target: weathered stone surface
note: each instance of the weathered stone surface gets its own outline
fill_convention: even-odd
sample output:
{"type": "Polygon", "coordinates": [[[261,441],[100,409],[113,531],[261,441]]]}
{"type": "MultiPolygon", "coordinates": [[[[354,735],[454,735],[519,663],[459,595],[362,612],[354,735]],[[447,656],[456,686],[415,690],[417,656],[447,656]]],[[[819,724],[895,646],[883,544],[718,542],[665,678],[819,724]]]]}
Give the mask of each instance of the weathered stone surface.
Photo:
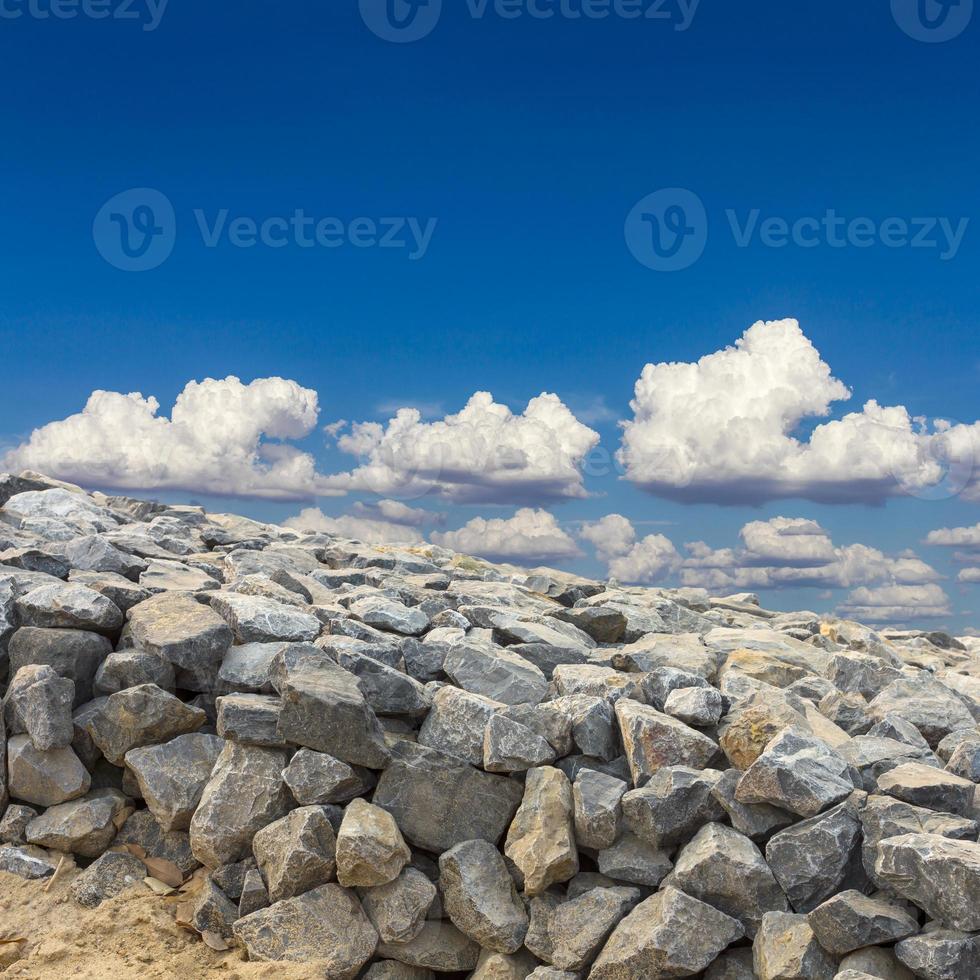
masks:
{"type": "Polygon", "coordinates": [[[725,771],[712,788],[712,794],[726,812],[733,827],[741,833],[755,841],[767,840],[774,832],[791,825],[796,819],[796,815],[766,803],[756,803],[748,804],[738,802],[735,797],[738,783],[743,774],[740,770],[730,769],[725,771]]]}
{"type": "Polygon", "coordinates": [[[573,971],[585,969],[591,964],[618,923],[640,901],[640,891],[635,888],[616,887],[612,888],[598,887],[558,906],[550,916],[548,929],[553,951],[551,961],[554,966],[573,971]]]}
{"type": "Polygon", "coordinates": [[[599,852],[597,862],[601,873],[617,881],[644,886],[656,887],[672,869],[669,852],[661,850],[630,833],[626,832],[622,834],[615,844],[599,852]]]}
{"type": "Polygon", "coordinates": [[[895,956],[918,977],[928,980],[964,980],[964,978],[980,976],[980,935],[939,928],[933,928],[900,941],[895,947],[895,956]]]}
{"type": "Polygon", "coordinates": [[[238,917],[242,918],[254,912],[268,907],[270,903],[268,892],[261,874],[256,867],[246,872],[242,886],[241,894],[239,898],[238,917]]]}
{"type": "Polygon", "coordinates": [[[463,841],[482,838],[496,844],[507,829],[520,803],[522,795],[520,784],[506,777],[480,772],[452,757],[423,746],[401,743],[393,749],[394,759],[378,780],[373,802],[391,812],[408,841],[427,851],[440,853],[463,841]]]}
{"type": "Polygon", "coordinates": [[[758,980],[753,964],[753,953],[751,949],[736,948],[727,950],[717,957],[704,974],[704,980],[758,980]]]}
{"type": "Polygon", "coordinates": [[[286,641],[291,642],[311,641],[319,635],[321,628],[320,622],[315,615],[265,597],[226,592],[210,593],[211,608],[223,618],[231,629],[238,643],[286,641]]]}
{"type": "Polygon", "coordinates": [[[805,817],[813,816],[846,798],[854,789],[846,763],[821,740],[787,729],[769,743],[765,750],[740,779],[735,794],[736,801],[747,803],[766,803],[805,817]]]}
{"type": "Polygon", "coordinates": [[[417,935],[407,943],[379,943],[376,954],[380,957],[387,957],[417,968],[430,969],[440,973],[462,972],[475,969],[480,958],[480,946],[462,933],[452,923],[427,921],[417,935]]]}
{"type": "Polygon", "coordinates": [[[85,587],[68,583],[58,583],[41,586],[19,597],[15,604],[21,626],[86,630],[103,633],[113,633],[120,629],[123,623],[123,615],[117,606],[101,594],[85,587]]]}
{"type": "Polygon", "coordinates": [[[461,643],[451,649],[444,660],[443,670],[460,688],[489,698],[497,702],[514,705],[527,703],[536,704],[544,699],[548,689],[548,682],[541,670],[525,659],[501,647],[485,647],[467,643],[461,643]]]}
{"type": "Polygon", "coordinates": [[[914,974],[904,966],[895,956],[892,948],[876,947],[867,947],[848,954],[841,959],[838,968],[838,973],[849,969],[862,972],[880,980],[914,980],[914,974]]]}
{"type": "Polygon", "coordinates": [[[126,753],[134,748],[166,742],[180,735],[196,731],[206,722],[206,713],[202,710],[185,704],[177,698],[152,684],[145,684],[118,692],[110,696],[99,713],[93,716],[87,726],[88,734],[112,765],[123,765],[126,753]]]}
{"type": "Polygon", "coordinates": [[[622,812],[622,799],[626,789],[626,783],[614,777],[593,770],[583,769],[577,774],[573,787],[574,822],[576,839],[579,846],[596,850],[612,847],[619,835],[622,812]]]}
{"type": "Polygon", "coordinates": [[[954,813],[968,818],[974,811],[974,798],[976,784],[968,779],[919,763],[907,763],[885,773],[878,778],[878,788],[881,792],[911,804],[942,812],[954,813]]]}
{"type": "Polygon", "coordinates": [[[513,954],[496,953],[486,949],[481,952],[476,968],[470,975],[470,980],[526,980],[537,964],[537,960],[527,952],[523,951],[513,954]]]}
{"type": "Polygon", "coordinates": [[[716,770],[701,771],[682,766],[672,766],[659,769],[644,787],[626,793],[622,801],[624,822],[630,831],[657,848],[667,849],[688,840],[704,825],[723,819],[724,811],[712,792],[722,775],[716,770]]]}
{"type": "Polygon", "coordinates": [[[704,735],[681,722],[650,707],[629,699],[617,701],[615,709],[634,784],[637,788],[644,785],[656,771],[664,767],[681,765],[699,769],[705,768],[717,754],[718,746],[704,735]]]}
{"type": "Polygon", "coordinates": [[[948,772],[980,784],[980,739],[973,740],[971,739],[962,741],[951,754],[947,762],[946,768],[948,772]]]}
{"type": "Polygon", "coordinates": [[[851,889],[837,894],[809,913],[807,920],[821,946],[833,955],[840,956],[862,947],[895,942],[918,931],[918,922],[901,908],[881,899],[870,897],[851,889]]]}
{"type": "Polygon", "coordinates": [[[274,903],[298,895],[332,879],[336,869],[336,837],[324,808],[317,806],[305,806],[297,809],[259,830],[252,841],[252,849],[266,885],[270,901],[274,903]]]}
{"type": "Polygon", "coordinates": [[[53,860],[46,850],[30,845],[5,845],[0,847],[0,871],[18,876],[30,880],[40,879],[50,877],[55,870],[59,860],[53,860]]]}
{"type": "Polygon", "coordinates": [[[409,607],[398,601],[380,596],[366,596],[352,602],[349,607],[350,614],[365,623],[383,631],[412,636],[420,635],[429,626],[429,618],[421,609],[409,607]]]}
{"type": "Polygon", "coordinates": [[[106,537],[95,534],[78,537],[64,543],[63,552],[71,567],[86,571],[111,572],[135,581],[147,566],[147,562],[141,558],[116,548],[106,537]]]}
{"type": "Polygon", "coordinates": [[[25,805],[11,804],[6,809],[0,822],[0,843],[20,845],[26,843],[24,832],[28,824],[38,816],[38,812],[33,808],[25,805]]]}
{"type": "Polygon", "coordinates": [[[836,748],[837,754],[860,774],[864,789],[870,793],[876,792],[878,788],[877,780],[881,775],[909,762],[922,762],[935,765],[937,760],[926,745],[924,750],[890,738],[882,738],[869,735],[862,735],[853,738],[847,743],[836,748]]]}
{"type": "Polygon", "coordinates": [[[597,959],[589,976],[591,980],[658,980],[662,978],[692,976],[704,970],[721,951],[745,933],[738,921],[672,887],[666,887],[642,902],[619,923],[597,959]]]}
{"type": "Polygon", "coordinates": [[[238,920],[233,924],[234,935],[245,946],[250,959],[265,962],[293,962],[316,961],[329,977],[339,980],[352,980],[375,952],[378,936],[354,894],[334,884],[324,884],[299,896],[281,901],[238,920]]]}
{"type": "Polygon", "coordinates": [[[709,726],[717,723],[723,714],[723,699],[721,693],[714,688],[698,686],[674,689],[667,697],[663,707],[665,713],[689,725],[698,726],[709,726]]]}
{"type": "MultiPolygon", "coordinates": [[[[545,711],[564,719],[570,724],[570,733],[573,743],[583,755],[596,757],[605,761],[611,761],[621,753],[614,707],[605,699],[583,694],[560,697],[551,702],[546,702],[538,708],[539,713],[545,711]]],[[[561,752],[561,744],[552,740],[552,745],[561,752]]]]}
{"type": "Polygon", "coordinates": [[[875,872],[890,888],[922,909],[946,927],[966,931],[980,931],[980,843],[952,840],[933,834],[906,834],[882,840],[879,844],[875,872]]]}
{"type": "Polygon", "coordinates": [[[364,980],[435,980],[435,975],[432,971],[419,967],[414,967],[392,960],[383,960],[373,963],[364,975],[364,980]]]}
{"type": "Polygon", "coordinates": [[[113,845],[132,844],[140,846],[151,857],[158,857],[173,862],[186,877],[201,866],[191,851],[189,835],[182,831],[164,832],[148,810],[137,810],[129,816],[114,839],[113,845]]]}
{"type": "Polygon", "coordinates": [[[191,915],[191,923],[198,932],[219,936],[224,939],[231,939],[233,932],[233,924],[238,917],[238,908],[214,881],[213,876],[208,875],[194,897],[191,915]]]}
{"type": "Polygon", "coordinates": [[[69,888],[69,894],[76,903],[88,908],[95,908],[103,902],[137,885],[141,885],[147,873],[143,862],[128,853],[108,852],[100,857],[74,879],[69,888]]]}
{"type": "Polygon", "coordinates": [[[425,923],[427,914],[437,894],[436,887],[422,872],[412,867],[406,867],[392,882],[362,890],[361,898],[363,906],[376,929],[382,942],[395,943],[409,942],[419,934],[425,923]]]}
{"type": "Polygon", "coordinates": [[[272,682],[281,698],[278,732],[287,741],[329,754],[350,764],[383,770],[391,758],[383,733],[375,714],[364,698],[354,677],[325,658],[316,661],[300,657],[292,661],[283,660],[272,682]]]}
{"type": "Polygon", "coordinates": [[[239,860],[249,854],[254,836],[262,828],[286,814],[292,807],[291,795],[281,777],[287,757],[284,751],[227,742],[217,760],[190,823],[190,842],[195,857],[203,864],[213,869],[239,860]]]}
{"type": "Polygon", "coordinates": [[[174,666],[182,680],[183,686],[192,685],[191,690],[211,690],[222,661],[233,640],[232,631],[217,613],[185,593],[164,593],[137,605],[129,612],[129,629],[135,646],[139,649],[154,653],[174,666]]]}
{"type": "Polygon", "coordinates": [[[45,629],[26,626],[20,628],[11,636],[9,646],[10,672],[12,677],[23,667],[31,664],[48,665],[60,676],[72,680],[75,685],[73,708],[91,699],[93,691],[93,680],[100,665],[112,649],[108,639],[98,633],[75,629],[45,629]]]}
{"type": "Polygon", "coordinates": [[[724,824],[712,823],[702,828],[677,856],[671,881],[677,887],[739,920],[750,937],[754,936],[765,912],[790,910],[789,903],[756,845],[746,837],[724,824]]]}
{"type": "Polygon", "coordinates": [[[8,729],[13,734],[26,733],[38,751],[69,747],[73,738],[72,707],[74,696],[74,683],[69,679],[61,677],[50,667],[45,665],[30,665],[19,669],[10,682],[4,701],[4,714],[8,729]]]}
{"type": "Polygon", "coordinates": [[[552,884],[568,880],[578,871],[579,865],[574,833],[572,792],[568,779],[561,771],[552,767],[541,767],[527,771],[523,799],[509,830],[504,852],[517,866],[525,878],[525,893],[530,896],[541,894],[552,884]]]}
{"type": "Polygon", "coordinates": [[[412,719],[425,717],[431,705],[431,696],[421,683],[399,670],[368,655],[344,652],[340,654],[339,661],[341,666],[355,677],[366,700],[374,711],[382,715],[403,716],[412,719]]]}
{"type": "Polygon", "coordinates": [[[303,748],[295,753],[283,774],[283,778],[297,802],[302,806],[331,803],[344,803],[357,796],[366,794],[374,785],[374,776],[367,770],[358,766],[351,766],[329,755],[303,748]]]}
{"type": "Polygon", "coordinates": [[[96,672],[92,687],[95,693],[101,696],[107,696],[130,687],[146,684],[153,684],[168,692],[173,692],[176,684],[173,665],[151,652],[133,649],[125,649],[109,654],[96,672]]]}
{"type": "Polygon", "coordinates": [[[52,749],[42,752],[34,748],[27,735],[17,735],[10,739],[7,745],[8,787],[11,796],[24,802],[44,807],[57,805],[84,795],[91,785],[90,775],[71,748],[52,749]]]}
{"type": "Polygon", "coordinates": [[[490,772],[521,772],[537,766],[547,765],[555,761],[556,754],[549,743],[526,726],[499,713],[493,713],[486,724],[483,747],[483,768],[490,772]]]}
{"type": "Polygon", "coordinates": [[[870,703],[870,711],[875,719],[880,720],[889,715],[894,715],[914,725],[930,745],[935,747],[943,737],[959,729],[976,727],[973,717],[956,694],[939,681],[924,675],[914,678],[904,678],[894,681],[882,690],[870,703]]]}
{"type": "Polygon", "coordinates": [[[774,911],[766,913],[763,917],[753,944],[753,958],[754,970],[758,980],[832,980],[837,972],[837,961],[818,943],[806,916],[774,911]]]}
{"type": "Polygon", "coordinates": [[[287,743],[279,731],[279,721],[282,704],[278,697],[245,693],[225,695],[216,699],[217,719],[217,732],[222,738],[250,745],[269,747],[286,747],[287,743]]]}
{"type": "Polygon", "coordinates": [[[482,765],[484,756],[485,734],[487,725],[494,714],[502,705],[483,696],[464,691],[448,685],[439,689],[433,696],[431,709],[419,731],[418,738],[419,743],[453,755],[476,766],[482,765]]]}
{"type": "Polygon", "coordinates": [[[838,891],[862,887],[866,881],[861,860],[862,829],[858,814],[858,801],[849,800],[820,815],[801,822],[774,835],[765,847],[766,860],[780,886],[797,912],[809,912],[838,891]]]}
{"type": "Polygon", "coordinates": [[[212,735],[194,733],[178,736],[165,744],[130,750],[125,757],[126,765],[136,777],[143,798],[164,831],[187,830],[194,812],[224,744],[223,740],[212,735]]]}
{"type": "Polygon", "coordinates": [[[411,853],[392,815],[386,810],[357,798],[347,806],[336,842],[337,880],[345,887],[369,887],[386,884],[396,878],[410,858],[411,853]]]}
{"type": "Polygon", "coordinates": [[[458,844],[439,858],[440,880],[444,910],[457,928],[486,949],[503,953],[514,953],[522,946],[528,925],[528,918],[505,863],[495,846],[485,841],[475,840],[458,844]]]}
{"type": "Polygon", "coordinates": [[[73,853],[83,857],[93,858],[102,854],[111,843],[116,834],[115,818],[125,806],[125,799],[120,793],[110,790],[96,790],[84,798],[53,806],[30,822],[25,831],[25,837],[29,843],[59,851],[73,853]]]}

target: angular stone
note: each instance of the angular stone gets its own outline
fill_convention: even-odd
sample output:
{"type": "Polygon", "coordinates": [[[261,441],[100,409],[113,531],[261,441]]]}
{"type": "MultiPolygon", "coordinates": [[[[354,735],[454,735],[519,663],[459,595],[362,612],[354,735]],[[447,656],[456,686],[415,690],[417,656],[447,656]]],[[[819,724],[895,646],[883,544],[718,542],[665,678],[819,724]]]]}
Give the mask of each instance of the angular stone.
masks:
{"type": "Polygon", "coordinates": [[[63,552],[71,567],[85,571],[110,572],[135,581],[147,566],[147,562],[140,558],[116,548],[107,538],[99,535],[86,535],[63,543],[63,552]]]}
{"type": "Polygon", "coordinates": [[[148,562],[139,577],[139,585],[154,592],[171,592],[197,593],[221,589],[221,583],[202,569],[193,567],[184,563],[167,559],[157,558],[148,562]]]}
{"type": "Polygon", "coordinates": [[[738,921],[672,887],[666,887],[642,902],[619,923],[597,959],[589,976],[590,980],[658,980],[662,978],[692,976],[701,972],[730,944],[743,936],[744,930],[738,921]]]}
{"type": "Polygon", "coordinates": [[[880,776],[908,762],[921,761],[931,765],[937,761],[927,746],[923,751],[906,743],[889,738],[881,738],[868,735],[861,735],[853,738],[847,743],[836,749],[841,758],[855,769],[860,774],[865,790],[871,793],[877,792],[877,781],[880,776]]]}
{"type": "Polygon", "coordinates": [[[37,548],[26,547],[22,548],[10,548],[0,552],[0,565],[8,566],[41,573],[60,579],[66,579],[71,568],[71,564],[62,556],[37,548]]]}
{"type": "Polygon", "coordinates": [[[361,597],[350,604],[349,611],[356,618],[383,631],[396,633],[408,636],[416,636],[425,631],[429,624],[429,617],[420,609],[406,606],[395,600],[378,595],[361,597]]]}
{"type": "Polygon", "coordinates": [[[82,857],[94,858],[102,854],[111,843],[116,835],[115,819],[125,806],[125,799],[118,791],[106,790],[95,790],[85,798],[50,807],[27,826],[25,836],[29,843],[58,851],[74,853],[82,857]]]}
{"type": "Polygon", "coordinates": [[[238,917],[242,918],[254,912],[268,907],[270,903],[268,892],[261,875],[256,867],[246,872],[243,882],[241,894],[239,900],[238,917]]]}
{"type": "Polygon", "coordinates": [[[424,926],[427,914],[437,894],[436,887],[422,872],[412,867],[406,867],[394,880],[386,884],[363,890],[361,898],[365,910],[378,932],[381,942],[402,943],[409,942],[417,936],[424,926]]]}
{"type": "Polygon", "coordinates": [[[958,696],[941,682],[924,675],[913,678],[902,678],[891,683],[878,694],[870,704],[870,712],[878,721],[892,714],[914,725],[930,745],[935,747],[943,737],[959,729],[976,727],[973,717],[958,696]]]}
{"type": "Polygon", "coordinates": [[[227,742],[218,758],[190,824],[190,842],[195,857],[203,864],[212,869],[238,861],[249,854],[254,836],[263,827],[285,815],[292,807],[291,796],[281,777],[288,757],[284,751],[227,742]]]}
{"type": "Polygon", "coordinates": [[[406,943],[379,942],[376,955],[386,957],[417,968],[434,970],[439,973],[465,972],[476,968],[480,955],[480,946],[462,933],[452,923],[427,921],[416,937],[406,943]]]}
{"type": "Polygon", "coordinates": [[[568,779],[561,771],[552,767],[539,767],[528,771],[522,803],[509,829],[504,853],[517,865],[524,877],[525,893],[530,896],[541,894],[552,884],[569,880],[578,872],[579,865],[574,833],[572,792],[568,779]]]}
{"type": "Polygon", "coordinates": [[[677,856],[671,882],[689,894],[740,920],[749,936],[754,936],[765,913],[771,911],[790,911],[789,903],[756,845],[747,838],[726,825],[714,822],[702,828],[677,856]]]}
{"type": "Polygon", "coordinates": [[[622,699],[614,706],[635,787],[642,787],[660,768],[679,765],[699,769],[705,769],[718,752],[718,746],[704,735],[681,722],[650,707],[629,699],[622,699]]]}
{"type": "Polygon", "coordinates": [[[375,780],[369,771],[361,767],[351,766],[327,754],[301,748],[293,756],[288,766],[283,773],[283,778],[297,802],[302,806],[331,803],[344,803],[355,797],[366,794],[373,787],[375,780]]]}
{"type": "Polygon", "coordinates": [[[360,690],[356,678],[325,658],[317,661],[300,657],[291,662],[283,661],[272,681],[282,701],[278,725],[279,734],[289,742],[329,754],[347,763],[373,769],[384,769],[391,757],[380,724],[360,690]]]}
{"type": "Polygon", "coordinates": [[[805,817],[814,816],[846,798],[854,790],[847,764],[820,739],[787,729],[769,743],[765,750],[740,779],[735,794],[736,800],[743,803],[766,803],[805,817]]]}
{"type": "Polygon", "coordinates": [[[336,843],[337,880],[345,887],[369,887],[386,884],[396,878],[410,858],[411,853],[392,815],[386,810],[357,798],[347,806],[336,843]]]}
{"type": "Polygon", "coordinates": [[[46,850],[30,845],[17,846],[13,845],[0,846],[0,871],[30,880],[36,880],[52,876],[59,862],[51,857],[46,850]]]}
{"type": "MultiPolygon", "coordinates": [[[[549,703],[557,711],[567,717],[571,725],[571,738],[583,755],[593,756],[605,761],[611,761],[621,753],[614,708],[606,699],[584,695],[571,695],[558,698],[541,706],[539,710],[544,710],[549,703]]],[[[560,754],[567,754],[556,745],[560,754]]]]}
{"type": "Polygon", "coordinates": [[[618,838],[622,816],[622,799],[627,787],[625,782],[603,773],[583,768],[578,774],[573,785],[573,798],[575,833],[578,846],[595,850],[602,850],[613,846],[618,838]]]}
{"type": "Polygon", "coordinates": [[[959,980],[980,976],[980,935],[939,928],[935,928],[902,940],[895,947],[895,956],[918,977],[928,980],[959,980]]]}
{"type": "Polygon", "coordinates": [[[950,839],[932,834],[907,834],[882,840],[879,844],[875,872],[890,888],[922,909],[946,927],[966,931],[980,931],[980,844],[950,839]]]}
{"type": "Polygon", "coordinates": [[[483,758],[483,768],[490,772],[521,772],[537,766],[547,765],[555,761],[556,754],[549,743],[526,726],[499,713],[491,714],[484,733],[483,758]]]}
{"type": "Polygon", "coordinates": [[[574,971],[583,970],[591,964],[618,923],[640,901],[640,891],[634,888],[616,887],[608,888],[600,887],[592,889],[577,897],[558,906],[550,916],[548,928],[553,950],[551,962],[556,967],[574,971]]]}
{"type": "Polygon", "coordinates": [[[224,745],[223,740],[217,736],[195,733],[181,735],[164,744],[130,750],[125,757],[126,765],[136,777],[143,799],[165,832],[189,829],[191,819],[224,745]]]}
{"type": "Polygon", "coordinates": [[[364,975],[363,980],[436,980],[435,974],[431,971],[420,967],[414,967],[392,960],[384,960],[373,963],[364,975]]]}
{"type": "Polygon", "coordinates": [[[980,784],[980,739],[964,741],[953,751],[947,762],[946,768],[948,772],[980,784]]]}
{"type": "Polygon", "coordinates": [[[341,653],[340,665],[354,676],[367,702],[375,712],[383,715],[406,716],[411,719],[424,717],[431,706],[431,697],[423,685],[413,678],[381,661],[359,653],[341,653]]]}
{"type": "Polygon", "coordinates": [[[61,677],[50,667],[45,665],[30,665],[19,669],[10,682],[4,701],[4,711],[8,729],[13,734],[26,733],[38,751],[69,747],[73,738],[72,707],[74,696],[74,683],[69,679],[61,677]]]}
{"type": "Polygon", "coordinates": [[[496,843],[507,829],[521,800],[521,784],[506,777],[480,772],[453,757],[426,747],[402,742],[393,749],[394,760],[382,774],[376,787],[373,802],[391,812],[407,840],[426,851],[440,853],[465,840],[482,839],[496,843]]]}
{"type": "Polygon", "coordinates": [[[137,810],[129,816],[116,836],[113,845],[136,844],[143,848],[149,857],[158,857],[169,861],[176,865],[186,877],[201,866],[192,853],[188,833],[176,831],[165,834],[148,810],[137,810]]]}
{"type": "Polygon", "coordinates": [[[886,901],[864,895],[853,889],[836,894],[808,914],[808,922],[821,946],[833,955],[840,956],[859,948],[872,945],[892,943],[918,931],[918,922],[901,908],[886,901]]]}
{"type": "Polygon", "coordinates": [[[753,964],[753,954],[751,949],[735,948],[722,953],[708,968],[704,975],[704,980],[758,980],[753,964]]]}
{"type": "Polygon", "coordinates": [[[601,873],[617,881],[655,888],[673,868],[667,851],[657,850],[654,846],[628,832],[623,834],[614,845],[599,852],[597,862],[601,873]]]}
{"type": "Polygon", "coordinates": [[[832,980],[837,972],[837,962],[817,941],[805,915],[797,915],[775,911],[770,911],[763,916],[753,944],[754,971],[758,980],[832,980]]]}
{"type": "Polygon", "coordinates": [[[319,635],[321,628],[320,620],[313,614],[268,598],[224,592],[210,594],[211,606],[229,625],[238,643],[285,641],[290,642],[312,641],[319,635]]]}
{"type": "Polygon", "coordinates": [[[100,712],[89,721],[87,731],[95,744],[113,765],[122,766],[127,752],[135,748],[166,742],[180,735],[195,731],[205,723],[206,715],[203,710],[189,706],[153,684],[145,684],[118,692],[110,696],[100,712]]]}
{"type": "Polygon", "coordinates": [[[615,703],[624,698],[643,703],[646,699],[642,678],[634,674],[590,663],[583,665],[562,665],[554,668],[552,682],[559,696],[585,695],[600,698],[615,703]]]}
{"type": "Polygon", "coordinates": [[[874,947],[867,947],[851,953],[842,958],[838,967],[838,974],[849,969],[863,972],[876,980],[915,980],[913,973],[904,967],[895,956],[892,948],[874,947]]]}
{"type": "Polygon", "coordinates": [[[90,775],[71,748],[52,749],[42,752],[35,749],[26,734],[11,737],[7,746],[8,787],[11,796],[24,802],[44,807],[49,807],[81,797],[88,791],[91,784],[90,775]]]}
{"type": "Polygon", "coordinates": [[[97,671],[92,686],[97,695],[107,696],[131,687],[147,684],[153,684],[166,691],[172,692],[175,687],[175,674],[173,665],[150,652],[132,649],[125,649],[108,655],[97,671]]]}
{"type": "Polygon", "coordinates": [[[734,829],[755,841],[767,840],[774,832],[791,825],[796,819],[795,815],[766,803],[747,804],[738,802],[735,797],[738,783],[744,773],[737,769],[730,769],[725,771],[712,789],[712,794],[726,812],[734,829]]]}
{"type": "Polygon", "coordinates": [[[123,624],[123,615],[117,606],[101,594],[85,587],[66,583],[56,583],[38,587],[17,599],[15,605],[21,626],[86,630],[102,633],[115,633],[123,624]]]}
{"type": "Polygon", "coordinates": [[[486,949],[481,952],[476,968],[470,975],[470,980],[526,980],[537,964],[537,960],[527,952],[523,951],[513,954],[496,953],[486,949]]]}
{"type": "Polygon", "coordinates": [[[776,879],[796,911],[804,913],[811,911],[838,891],[863,887],[866,881],[861,861],[862,830],[856,803],[846,801],[826,812],[773,835],[765,849],[766,860],[776,879]]]}
{"type": "Polygon", "coordinates": [[[868,709],[868,703],[862,695],[854,693],[833,692],[822,698],[818,705],[819,711],[850,735],[854,736],[866,733],[873,725],[875,721],[868,709]]]}
{"type": "Polygon", "coordinates": [[[701,771],[683,766],[672,766],[659,769],[643,788],[626,793],[622,801],[624,821],[629,830],[658,849],[668,849],[690,839],[702,826],[723,819],[724,811],[712,792],[722,775],[716,770],[701,771]]]}
{"type": "Polygon", "coordinates": [[[432,707],[419,731],[418,738],[419,743],[456,756],[478,767],[483,762],[486,727],[493,715],[502,705],[485,697],[447,685],[436,692],[432,700],[432,707]]]}
{"type": "Polygon", "coordinates": [[[687,724],[697,726],[708,726],[716,724],[723,714],[723,699],[721,693],[714,688],[698,686],[673,690],[668,696],[664,704],[665,713],[687,724]]]}
{"type": "Polygon", "coordinates": [[[974,797],[976,786],[972,781],[929,766],[917,763],[907,763],[891,770],[878,778],[878,787],[881,792],[913,805],[942,812],[954,813],[968,818],[974,811],[974,797]]]}
{"type": "Polygon", "coordinates": [[[93,688],[93,680],[100,665],[112,649],[109,639],[97,633],[74,629],[45,629],[25,626],[20,628],[12,635],[9,645],[10,669],[11,676],[15,675],[22,667],[33,664],[50,666],[58,675],[72,680],[75,685],[73,708],[91,699],[93,688]]]}
{"type": "Polygon", "coordinates": [[[206,933],[219,936],[224,939],[231,939],[233,932],[233,923],[238,917],[238,908],[214,881],[210,875],[205,878],[201,887],[194,896],[191,914],[191,925],[201,934],[206,933]]]}
{"type": "Polygon", "coordinates": [[[324,808],[317,806],[307,806],[296,809],[258,831],[253,840],[252,849],[266,885],[270,901],[274,903],[298,895],[332,879],[336,868],[336,837],[324,808]]]}
{"type": "Polygon", "coordinates": [[[69,888],[69,894],[76,903],[90,909],[136,885],[141,885],[147,874],[146,868],[142,861],[130,854],[117,852],[107,852],[100,857],[74,879],[69,888]]]}
{"type": "Polygon", "coordinates": [[[218,614],[186,593],[164,593],[137,605],[129,613],[129,630],[136,648],[153,653],[172,664],[177,671],[182,685],[191,689],[207,691],[212,689],[223,658],[233,639],[231,630],[218,614]]]}
{"type": "Polygon", "coordinates": [[[595,606],[559,610],[553,614],[555,618],[571,624],[586,633],[599,643],[615,643],[620,641],[626,628],[626,618],[621,611],[603,606],[595,606]]]}
{"type": "Polygon", "coordinates": [[[273,748],[286,746],[287,742],[278,731],[282,704],[280,698],[267,695],[247,694],[231,694],[217,698],[217,732],[222,738],[246,744],[273,748]]]}
{"type": "Polygon", "coordinates": [[[375,953],[378,936],[354,894],[334,884],[324,884],[299,896],[281,901],[238,920],[233,925],[234,936],[245,946],[250,960],[265,962],[299,962],[316,961],[326,976],[340,980],[352,980],[375,953]]]}
{"type": "Polygon", "coordinates": [[[484,647],[469,643],[461,643],[451,649],[445,659],[443,669],[456,685],[466,690],[505,704],[536,704],[543,700],[548,690],[548,682],[540,669],[522,657],[498,647],[484,647]]]}
{"type": "Polygon", "coordinates": [[[26,805],[12,804],[6,808],[0,823],[0,843],[20,845],[26,843],[24,832],[28,824],[38,816],[38,811],[26,805]]]}

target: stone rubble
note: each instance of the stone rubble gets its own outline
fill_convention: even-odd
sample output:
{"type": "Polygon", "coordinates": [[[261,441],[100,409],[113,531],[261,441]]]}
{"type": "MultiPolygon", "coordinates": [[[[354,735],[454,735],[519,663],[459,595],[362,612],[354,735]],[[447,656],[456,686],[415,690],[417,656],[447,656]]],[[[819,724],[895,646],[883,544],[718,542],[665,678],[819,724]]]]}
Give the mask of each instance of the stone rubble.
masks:
{"type": "Polygon", "coordinates": [[[621,587],[556,571],[490,564],[433,546],[373,546],[319,532],[300,532],[235,516],[93,493],[30,474],[0,476],[0,871],[44,882],[65,862],[72,868],[70,900],[92,908],[132,887],[185,896],[175,914],[208,943],[260,962],[310,962],[324,978],[428,980],[445,973],[482,980],[650,980],[688,976],[714,980],[969,980],[980,975],[980,642],[935,631],[875,629],[825,615],[765,611],[754,595],[711,596],[699,590],[621,587]]]}

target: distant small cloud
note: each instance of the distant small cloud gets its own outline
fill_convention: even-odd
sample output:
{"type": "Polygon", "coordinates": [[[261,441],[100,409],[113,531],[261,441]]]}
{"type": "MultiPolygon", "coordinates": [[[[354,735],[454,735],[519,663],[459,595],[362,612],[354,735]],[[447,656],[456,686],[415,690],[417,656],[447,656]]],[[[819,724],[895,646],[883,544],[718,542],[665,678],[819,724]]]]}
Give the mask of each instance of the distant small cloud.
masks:
{"type": "Polygon", "coordinates": [[[442,401],[424,401],[409,399],[404,400],[394,399],[388,399],[375,406],[375,410],[378,415],[389,418],[397,414],[401,409],[408,408],[415,409],[423,419],[439,418],[445,414],[445,409],[442,401]]]}

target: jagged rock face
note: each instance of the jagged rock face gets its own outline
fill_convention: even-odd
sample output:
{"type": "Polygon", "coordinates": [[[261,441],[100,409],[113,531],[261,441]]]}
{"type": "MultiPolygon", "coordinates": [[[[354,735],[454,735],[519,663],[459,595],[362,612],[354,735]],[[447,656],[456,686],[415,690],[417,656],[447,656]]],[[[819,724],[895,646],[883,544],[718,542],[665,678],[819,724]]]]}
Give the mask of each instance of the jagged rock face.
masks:
{"type": "Polygon", "coordinates": [[[70,900],[92,907],[154,877],[196,878],[185,921],[210,940],[237,943],[252,961],[308,963],[321,976],[375,980],[431,980],[443,972],[487,980],[631,980],[702,976],[707,980],[821,980],[825,977],[954,980],[980,975],[980,808],[980,646],[938,633],[876,632],[859,624],[765,611],[752,595],[711,597],[696,590],[622,588],[548,570],[526,573],[430,548],[382,547],[181,507],[87,494],[33,475],[1,477],[0,615],[0,871],[43,880],[71,853],[85,869],[71,880],[70,900]]]}

